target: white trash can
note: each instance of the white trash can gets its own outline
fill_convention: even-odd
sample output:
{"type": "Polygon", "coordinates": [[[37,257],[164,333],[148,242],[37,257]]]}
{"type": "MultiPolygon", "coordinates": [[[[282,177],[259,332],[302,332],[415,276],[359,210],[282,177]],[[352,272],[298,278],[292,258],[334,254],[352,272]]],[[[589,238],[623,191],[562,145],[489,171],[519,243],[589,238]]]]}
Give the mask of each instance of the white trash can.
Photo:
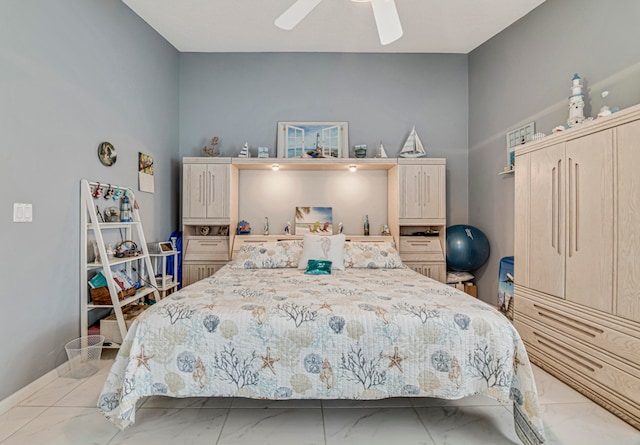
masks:
{"type": "Polygon", "coordinates": [[[82,378],[90,376],[97,372],[99,365],[103,343],[105,338],[101,335],[90,335],[78,338],[68,342],[65,346],[70,366],[70,375],[74,378],[82,378]]]}

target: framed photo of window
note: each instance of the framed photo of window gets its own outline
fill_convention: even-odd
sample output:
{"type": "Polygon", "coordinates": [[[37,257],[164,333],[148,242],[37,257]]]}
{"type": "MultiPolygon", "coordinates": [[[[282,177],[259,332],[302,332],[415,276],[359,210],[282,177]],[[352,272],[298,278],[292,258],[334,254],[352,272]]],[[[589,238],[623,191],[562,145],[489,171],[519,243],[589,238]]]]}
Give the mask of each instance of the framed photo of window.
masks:
{"type": "Polygon", "coordinates": [[[278,122],[277,147],[277,157],[282,158],[348,158],[348,122],[278,122]]]}

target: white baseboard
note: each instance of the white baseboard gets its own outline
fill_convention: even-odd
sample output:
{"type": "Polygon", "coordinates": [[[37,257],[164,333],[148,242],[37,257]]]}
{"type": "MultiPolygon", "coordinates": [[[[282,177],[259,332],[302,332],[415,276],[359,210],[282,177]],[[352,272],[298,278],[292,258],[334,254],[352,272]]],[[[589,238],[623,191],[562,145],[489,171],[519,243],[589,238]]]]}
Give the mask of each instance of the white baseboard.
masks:
{"type": "Polygon", "coordinates": [[[70,371],[69,361],[67,361],[49,372],[4,399],[0,401],[0,415],[5,413],[17,405],[23,400],[24,400],[43,388],[56,379],[61,375],[67,375],[70,371]]]}

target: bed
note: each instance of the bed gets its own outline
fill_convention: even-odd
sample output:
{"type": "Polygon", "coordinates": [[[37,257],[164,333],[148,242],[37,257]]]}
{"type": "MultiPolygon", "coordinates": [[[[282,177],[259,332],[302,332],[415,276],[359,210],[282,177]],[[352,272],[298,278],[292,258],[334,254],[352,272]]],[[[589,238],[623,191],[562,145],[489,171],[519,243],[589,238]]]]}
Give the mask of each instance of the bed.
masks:
{"type": "Polygon", "coordinates": [[[392,247],[363,247],[355,254],[347,245],[343,268],[332,270],[330,275],[312,275],[294,266],[301,261],[286,247],[255,246],[249,256],[235,260],[214,275],[189,286],[155,304],[131,325],[98,399],[98,408],[121,429],[134,423],[137,400],[154,395],[177,397],[242,397],[262,399],[376,399],[392,397],[430,397],[454,399],[481,393],[503,402],[513,401],[515,431],[525,445],[544,443],[544,435],[532,369],[520,337],[507,318],[490,305],[404,267],[392,247]]]}

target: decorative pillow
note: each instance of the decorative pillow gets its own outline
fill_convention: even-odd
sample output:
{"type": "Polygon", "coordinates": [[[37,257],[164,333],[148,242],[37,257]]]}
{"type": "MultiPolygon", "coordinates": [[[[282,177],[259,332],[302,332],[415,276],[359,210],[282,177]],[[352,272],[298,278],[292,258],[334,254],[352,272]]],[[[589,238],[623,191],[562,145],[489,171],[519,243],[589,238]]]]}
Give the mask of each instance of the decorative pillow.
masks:
{"type": "Polygon", "coordinates": [[[298,269],[306,269],[308,261],[312,259],[317,260],[327,260],[332,262],[332,269],[337,270],[344,270],[344,255],[345,235],[343,234],[330,236],[310,235],[308,234],[304,236],[302,253],[298,265],[298,269]]]}
{"type": "Polygon", "coordinates": [[[403,263],[397,250],[393,242],[350,242],[345,244],[344,262],[346,267],[357,268],[366,268],[373,269],[384,268],[388,269],[404,267],[403,263]]]}
{"type": "Polygon", "coordinates": [[[447,274],[447,284],[458,283],[463,282],[470,281],[474,279],[474,275],[471,274],[467,272],[457,271],[449,271],[447,274]]]}
{"type": "Polygon", "coordinates": [[[320,275],[326,275],[331,274],[331,270],[332,262],[327,260],[317,260],[309,259],[308,264],[305,274],[320,275]]]}
{"type": "Polygon", "coordinates": [[[229,266],[234,269],[263,269],[286,268],[297,268],[302,250],[302,242],[298,240],[287,241],[269,242],[242,245],[235,259],[229,266]]]}

